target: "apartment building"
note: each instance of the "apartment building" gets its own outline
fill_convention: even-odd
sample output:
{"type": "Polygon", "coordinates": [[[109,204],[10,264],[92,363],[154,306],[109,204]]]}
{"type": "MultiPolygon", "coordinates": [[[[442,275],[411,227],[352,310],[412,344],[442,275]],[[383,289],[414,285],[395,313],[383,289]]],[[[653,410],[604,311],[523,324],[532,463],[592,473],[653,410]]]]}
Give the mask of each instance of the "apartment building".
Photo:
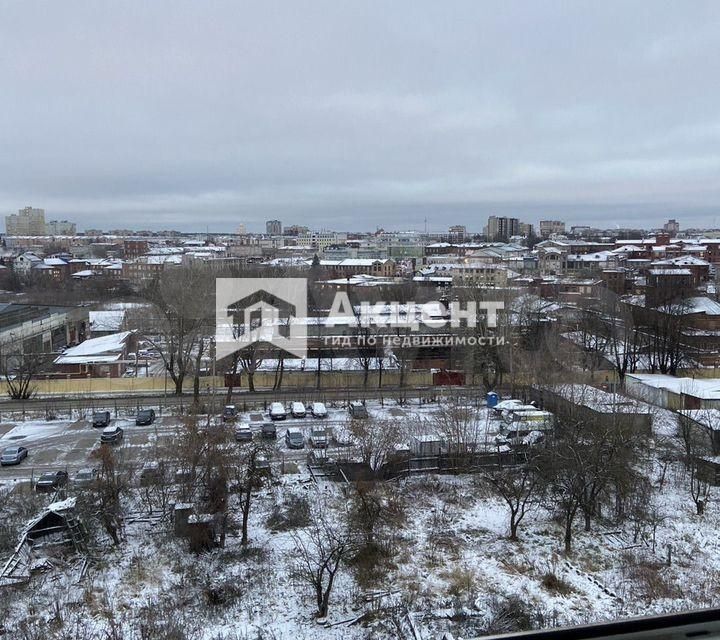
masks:
{"type": "Polygon", "coordinates": [[[521,235],[520,222],[517,218],[491,216],[488,218],[487,231],[488,239],[492,241],[502,239],[508,239],[513,236],[521,235]]]}
{"type": "Polygon", "coordinates": [[[45,210],[28,206],[19,210],[17,214],[6,216],[6,231],[7,235],[18,236],[41,236],[46,234],[45,210]]]}
{"type": "Polygon", "coordinates": [[[566,229],[565,222],[556,220],[542,220],[539,224],[539,228],[540,236],[544,238],[548,238],[553,235],[564,235],[566,229]]]}
{"type": "Polygon", "coordinates": [[[310,247],[314,250],[322,251],[327,247],[333,245],[344,244],[347,240],[347,234],[330,231],[312,231],[297,236],[297,241],[298,245],[310,247]]]}
{"type": "Polygon", "coordinates": [[[266,233],[269,235],[282,235],[282,222],[279,220],[268,220],[266,223],[266,233]]]}
{"type": "Polygon", "coordinates": [[[62,236],[75,235],[77,232],[76,224],[65,220],[53,220],[46,223],[44,209],[29,207],[29,206],[19,210],[17,214],[12,214],[5,217],[6,225],[6,234],[10,236],[62,236]]]}

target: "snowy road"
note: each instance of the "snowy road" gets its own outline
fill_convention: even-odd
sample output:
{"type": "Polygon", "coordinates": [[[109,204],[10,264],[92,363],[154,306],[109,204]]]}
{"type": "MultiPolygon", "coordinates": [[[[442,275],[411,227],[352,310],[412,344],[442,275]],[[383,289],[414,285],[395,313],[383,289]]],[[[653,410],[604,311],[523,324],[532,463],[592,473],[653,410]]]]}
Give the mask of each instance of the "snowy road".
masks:
{"type": "MultiPolygon", "coordinates": [[[[101,430],[92,427],[88,420],[31,421],[0,424],[0,450],[15,445],[27,447],[29,456],[20,465],[0,467],[0,484],[36,478],[41,473],[53,470],[66,470],[72,477],[77,470],[97,465],[92,458],[92,453],[99,445],[101,430]]],[[[181,424],[177,417],[158,418],[151,426],[136,426],[133,419],[113,419],[110,424],[120,426],[124,432],[123,442],[118,448],[125,464],[138,467],[154,459],[154,445],[163,440],[179,441],[181,437],[181,424]]],[[[317,424],[326,428],[339,427],[345,422],[340,420],[320,421],[309,418],[305,419],[280,421],[276,423],[278,438],[271,443],[277,449],[276,460],[304,464],[311,449],[307,441],[312,427],[317,424]],[[306,448],[298,450],[287,449],[283,435],[288,427],[300,428],[306,438],[306,448]]],[[[258,440],[262,421],[254,420],[259,414],[246,417],[258,440]]],[[[349,449],[332,445],[328,449],[328,454],[346,456],[349,449]]]]}

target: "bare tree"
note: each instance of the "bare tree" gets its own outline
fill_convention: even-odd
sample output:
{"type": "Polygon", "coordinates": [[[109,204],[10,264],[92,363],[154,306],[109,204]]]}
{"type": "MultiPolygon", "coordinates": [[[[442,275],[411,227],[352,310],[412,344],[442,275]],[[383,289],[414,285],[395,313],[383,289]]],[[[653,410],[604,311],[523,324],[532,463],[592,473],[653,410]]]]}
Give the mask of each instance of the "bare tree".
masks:
{"type": "Polygon", "coordinates": [[[347,557],[350,547],[350,540],[348,534],[336,525],[330,524],[324,512],[320,511],[315,514],[311,526],[303,532],[293,532],[292,536],[295,543],[296,571],[297,577],[311,587],[314,593],[317,609],[318,618],[323,619],[327,617],[331,596],[337,575],[347,557]]]}
{"type": "Polygon", "coordinates": [[[367,546],[375,543],[380,529],[386,525],[397,526],[405,519],[405,509],[397,492],[392,485],[384,485],[374,482],[358,482],[354,484],[351,496],[350,511],[350,521],[354,529],[362,531],[367,546]]]}
{"type": "Polygon", "coordinates": [[[121,496],[126,488],[125,481],[118,469],[118,464],[114,450],[109,445],[103,445],[92,454],[99,462],[98,478],[93,487],[93,495],[96,513],[103,527],[115,545],[120,545],[123,527],[124,511],[121,501],[121,496]]]}
{"type": "Polygon", "coordinates": [[[534,459],[531,457],[522,468],[509,467],[493,469],[485,474],[484,478],[492,488],[495,493],[504,501],[509,510],[509,520],[510,540],[514,541],[518,539],[518,528],[528,511],[532,507],[542,488],[543,484],[534,459]]]}
{"type": "Polygon", "coordinates": [[[621,423],[614,424],[596,423],[571,417],[562,416],[555,443],[540,455],[539,462],[542,474],[548,484],[549,495],[564,524],[564,544],[566,553],[571,552],[573,525],[577,514],[582,511],[586,531],[590,530],[592,518],[596,517],[601,499],[608,497],[612,489],[628,483],[628,477],[632,474],[639,444],[643,438],[630,426],[626,426],[621,423]]]}
{"type": "Polygon", "coordinates": [[[688,482],[688,489],[696,510],[696,514],[700,516],[704,514],[707,502],[711,493],[711,486],[708,480],[708,472],[703,465],[703,456],[710,454],[710,443],[700,427],[695,426],[691,420],[683,416],[679,422],[679,428],[684,448],[684,459],[688,482]]]}
{"type": "Polygon", "coordinates": [[[650,336],[650,367],[653,372],[658,371],[663,374],[676,375],[677,371],[687,359],[687,355],[683,341],[683,332],[687,323],[686,319],[690,304],[685,300],[679,300],[665,303],[651,312],[646,330],[650,336]]]}
{"type": "Polygon", "coordinates": [[[241,451],[239,464],[235,468],[235,473],[233,490],[237,491],[240,495],[240,508],[242,516],[241,530],[242,534],[241,543],[244,547],[249,541],[248,526],[252,502],[252,495],[262,484],[264,475],[258,463],[265,453],[265,447],[254,443],[244,446],[241,451]]]}
{"type": "Polygon", "coordinates": [[[486,435],[485,426],[478,418],[478,411],[464,399],[452,397],[446,400],[435,414],[433,423],[435,427],[445,437],[450,454],[460,455],[474,451],[482,444],[480,440],[486,435]]]}
{"type": "Polygon", "coordinates": [[[204,344],[204,337],[213,332],[212,317],[214,310],[214,283],[213,274],[201,267],[183,267],[167,270],[153,285],[146,295],[151,307],[145,312],[141,325],[146,338],[160,354],[165,369],[175,385],[175,394],[181,396],[184,382],[193,365],[193,357],[204,344]]]}
{"type": "Polygon", "coordinates": [[[238,352],[238,361],[243,372],[245,373],[248,380],[248,391],[255,391],[255,374],[265,358],[265,354],[263,348],[258,343],[252,343],[238,352]]]}
{"type": "Polygon", "coordinates": [[[362,462],[370,466],[374,470],[380,469],[387,461],[394,448],[402,440],[402,432],[397,421],[381,421],[368,418],[360,420],[352,420],[350,427],[350,431],[358,447],[362,462]]]}
{"type": "Polygon", "coordinates": [[[5,379],[9,397],[16,400],[28,399],[34,395],[35,389],[33,382],[49,361],[49,357],[45,354],[28,354],[14,353],[0,355],[1,374],[5,379]]]}
{"type": "Polygon", "coordinates": [[[615,293],[603,288],[600,293],[601,311],[603,315],[603,320],[607,325],[608,344],[607,349],[608,357],[621,383],[624,381],[626,374],[636,372],[645,343],[645,340],[628,307],[615,293]]]}
{"type": "Polygon", "coordinates": [[[582,310],[578,330],[578,339],[582,349],[583,357],[582,366],[584,371],[590,371],[591,379],[600,368],[607,355],[607,351],[610,340],[607,330],[607,325],[596,311],[587,308],[582,310]]]}
{"type": "Polygon", "coordinates": [[[696,514],[700,516],[704,515],[706,505],[711,493],[711,486],[709,482],[699,459],[694,458],[689,462],[688,475],[690,494],[696,509],[696,514]]]}

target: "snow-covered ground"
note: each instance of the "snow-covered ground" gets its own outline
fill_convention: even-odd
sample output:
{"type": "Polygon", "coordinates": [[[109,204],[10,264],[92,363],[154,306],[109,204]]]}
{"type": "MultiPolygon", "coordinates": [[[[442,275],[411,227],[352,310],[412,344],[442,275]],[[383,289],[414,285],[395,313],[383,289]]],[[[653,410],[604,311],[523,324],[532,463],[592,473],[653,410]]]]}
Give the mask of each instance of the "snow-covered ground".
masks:
{"type": "MultiPolygon", "coordinates": [[[[137,493],[127,496],[127,509],[137,517],[127,519],[123,544],[115,549],[102,536],[96,562],[83,581],[71,587],[39,573],[28,586],[6,591],[11,597],[0,600],[0,617],[11,631],[25,620],[28,605],[37,620],[54,620],[44,635],[26,637],[109,637],[136,638],[163,637],[224,640],[252,638],[345,639],[411,637],[402,631],[413,624],[424,638],[434,638],[447,629],[466,639],[491,630],[504,603],[525,611],[531,624],[545,627],[720,605],[720,510],[711,499],[704,516],[695,515],[683,466],[667,453],[679,449],[676,415],[667,410],[653,409],[654,434],[646,455],[637,465],[654,486],[655,532],[647,525],[635,543],[630,523],[620,528],[596,521],[586,533],[578,517],[571,557],[562,554],[562,528],[545,505],[536,504],[521,523],[518,542],[509,541],[507,506],[475,475],[446,476],[424,475],[382,486],[402,506],[400,518],[382,529],[391,551],[372,572],[352,563],[342,567],[331,600],[327,627],[316,624],[313,592],[296,575],[298,552],[295,537],[305,529],[271,527],[271,516],[291,495],[316,506],[337,526],[347,520],[353,488],[339,483],[313,483],[306,466],[291,467],[257,492],[250,520],[250,546],[243,549],[235,527],[223,548],[199,555],[191,553],[185,540],[173,537],[170,525],[145,517],[137,493]],[[350,624],[364,613],[362,621],[350,624]]],[[[370,414],[419,434],[430,427],[437,405],[399,407],[369,403],[370,414]]],[[[350,425],[345,408],[331,406],[326,424],[350,425]]],[[[311,418],[277,422],[281,450],[284,426],[311,426],[311,418]]],[[[32,436],[42,424],[16,425],[11,431],[32,436]]],[[[480,424],[490,424],[488,410],[474,407],[480,424]]],[[[230,509],[236,524],[239,516],[235,501],[230,509]]],[[[240,419],[251,421],[251,412],[240,419]]]]}

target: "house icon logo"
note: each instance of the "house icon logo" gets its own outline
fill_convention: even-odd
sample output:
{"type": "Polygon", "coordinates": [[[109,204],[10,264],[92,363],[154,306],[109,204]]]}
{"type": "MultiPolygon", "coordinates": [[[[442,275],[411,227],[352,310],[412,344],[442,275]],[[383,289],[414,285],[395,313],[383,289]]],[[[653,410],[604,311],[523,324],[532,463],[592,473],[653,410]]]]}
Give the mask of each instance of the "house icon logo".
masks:
{"type": "Polygon", "coordinates": [[[307,346],[307,283],[305,278],[217,278],[216,283],[216,346],[218,359],[240,350],[255,346],[279,349],[298,358],[306,358],[307,346]]]}

